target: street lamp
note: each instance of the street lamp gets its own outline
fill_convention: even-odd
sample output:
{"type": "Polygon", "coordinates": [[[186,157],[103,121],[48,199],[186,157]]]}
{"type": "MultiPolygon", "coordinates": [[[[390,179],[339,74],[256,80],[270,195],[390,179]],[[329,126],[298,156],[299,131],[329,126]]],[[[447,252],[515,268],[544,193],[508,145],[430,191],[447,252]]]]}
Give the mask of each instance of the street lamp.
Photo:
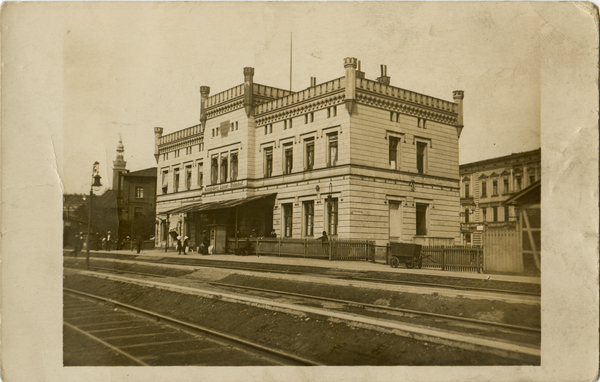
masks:
{"type": "Polygon", "coordinates": [[[92,207],[93,191],[94,187],[99,188],[102,186],[100,182],[101,177],[99,174],[99,162],[96,161],[93,166],[93,170],[92,175],[93,182],[90,189],[90,199],[89,206],[88,223],[88,227],[86,243],[86,266],[88,270],[89,268],[90,246],[91,225],[92,207]]]}

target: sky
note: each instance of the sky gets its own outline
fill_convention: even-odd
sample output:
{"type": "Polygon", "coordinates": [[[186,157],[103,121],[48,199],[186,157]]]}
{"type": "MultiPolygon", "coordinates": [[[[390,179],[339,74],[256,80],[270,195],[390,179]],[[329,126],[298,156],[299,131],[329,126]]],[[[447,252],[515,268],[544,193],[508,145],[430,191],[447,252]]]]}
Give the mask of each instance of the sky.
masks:
{"type": "Polygon", "coordinates": [[[155,166],[153,128],[160,125],[167,134],[199,123],[200,86],[210,86],[212,95],[242,83],[244,67],[255,67],[255,83],[288,89],[290,82],[290,33],[293,37],[292,91],[307,89],[313,76],[321,83],[344,75],[343,61],[345,57],[358,57],[367,78],[374,79],[380,75],[380,64],[386,65],[391,85],[451,101],[453,90],[464,90],[464,128],[459,143],[461,164],[540,148],[540,11],[544,4],[516,3],[377,2],[373,3],[289,3],[285,2],[257,3],[132,3],[78,3],[65,14],[59,32],[63,34],[64,166],[60,169],[65,193],[89,193],[92,164],[99,161],[105,189],[112,181],[112,166],[120,136],[123,141],[128,170],[133,171],[155,166]]]}

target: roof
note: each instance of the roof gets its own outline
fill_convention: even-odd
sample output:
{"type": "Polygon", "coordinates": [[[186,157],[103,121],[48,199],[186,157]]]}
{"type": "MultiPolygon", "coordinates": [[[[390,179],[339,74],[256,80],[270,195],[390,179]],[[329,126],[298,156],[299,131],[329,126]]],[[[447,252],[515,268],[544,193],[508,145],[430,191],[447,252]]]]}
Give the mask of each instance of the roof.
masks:
{"type": "Polygon", "coordinates": [[[496,157],[469,163],[459,165],[459,168],[462,172],[468,168],[490,165],[496,165],[505,166],[500,162],[515,160],[526,157],[532,155],[540,155],[541,159],[541,148],[533,150],[524,152],[516,153],[499,157],[496,157]]]}
{"type": "Polygon", "coordinates": [[[115,193],[112,189],[108,189],[101,195],[94,197],[93,202],[93,208],[109,209],[112,208],[117,209],[117,201],[115,193]]]}
{"type": "Polygon", "coordinates": [[[151,167],[153,168],[149,168],[131,172],[124,174],[123,175],[123,176],[128,177],[151,177],[156,178],[157,176],[157,167],[151,167]]]}
{"type": "Polygon", "coordinates": [[[504,202],[507,205],[524,205],[539,204],[541,200],[541,180],[538,180],[526,188],[512,196],[504,202]]]}
{"type": "Polygon", "coordinates": [[[273,198],[278,194],[274,193],[272,194],[263,195],[257,196],[253,196],[245,198],[222,201],[218,202],[208,203],[197,203],[184,206],[173,209],[165,212],[167,214],[173,214],[205,211],[237,207],[248,203],[255,202],[270,198],[273,198]]]}

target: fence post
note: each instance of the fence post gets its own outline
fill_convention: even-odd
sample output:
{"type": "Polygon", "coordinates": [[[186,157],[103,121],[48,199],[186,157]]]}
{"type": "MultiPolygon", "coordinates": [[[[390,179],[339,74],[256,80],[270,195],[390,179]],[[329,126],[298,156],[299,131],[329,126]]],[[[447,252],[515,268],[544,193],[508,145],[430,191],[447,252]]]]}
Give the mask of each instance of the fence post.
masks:
{"type": "Polygon", "coordinates": [[[441,247],[442,251],[442,271],[445,271],[446,269],[446,254],[445,247],[443,246],[441,247]]]}
{"type": "Polygon", "coordinates": [[[305,238],[304,241],[304,246],[303,244],[304,250],[304,258],[308,257],[307,256],[307,253],[308,239],[305,238]]]}
{"type": "Polygon", "coordinates": [[[332,255],[333,249],[333,241],[331,240],[330,239],[328,243],[327,246],[328,244],[329,254],[329,261],[331,261],[333,257],[333,253],[332,255]]]}
{"type": "Polygon", "coordinates": [[[386,245],[385,262],[386,265],[389,265],[389,259],[390,247],[390,243],[387,243],[386,245]]]}

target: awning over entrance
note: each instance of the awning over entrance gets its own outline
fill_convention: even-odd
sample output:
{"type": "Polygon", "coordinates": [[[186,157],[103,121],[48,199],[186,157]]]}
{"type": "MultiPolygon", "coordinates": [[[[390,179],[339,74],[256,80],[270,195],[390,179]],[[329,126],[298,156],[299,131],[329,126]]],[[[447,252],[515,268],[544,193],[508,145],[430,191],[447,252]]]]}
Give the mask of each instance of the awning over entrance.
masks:
{"type": "Polygon", "coordinates": [[[243,205],[250,203],[264,200],[270,198],[274,198],[278,194],[274,193],[272,194],[262,195],[224,201],[209,203],[197,203],[185,206],[180,207],[164,212],[164,214],[174,214],[194,212],[199,212],[231,208],[237,207],[243,205]]]}

